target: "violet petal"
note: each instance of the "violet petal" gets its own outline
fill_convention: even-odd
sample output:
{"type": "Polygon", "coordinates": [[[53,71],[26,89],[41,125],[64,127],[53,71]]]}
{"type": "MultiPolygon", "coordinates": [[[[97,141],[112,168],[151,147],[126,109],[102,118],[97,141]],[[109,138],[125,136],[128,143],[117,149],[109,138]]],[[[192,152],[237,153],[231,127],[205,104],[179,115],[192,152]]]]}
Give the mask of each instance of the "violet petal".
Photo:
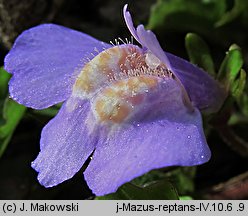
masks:
{"type": "Polygon", "coordinates": [[[52,187],[72,177],[82,166],[94,149],[97,137],[93,135],[89,135],[87,128],[85,125],[90,106],[89,101],[82,101],[70,99],[65,103],[64,103],[61,109],[54,119],[51,120],[43,129],[41,136],[41,150],[37,158],[32,162],[32,166],[38,173],[38,179],[41,184],[46,187],[52,187]]]}
{"type": "Polygon", "coordinates": [[[174,79],[168,79],[161,88],[160,92],[163,96],[164,100],[157,104],[159,95],[150,98],[152,105],[154,99],[156,103],[150,107],[144,106],[135,121],[123,124],[118,127],[113,129],[106,139],[106,134],[102,132],[91,162],[85,172],[85,178],[89,186],[96,195],[102,195],[116,191],[119,186],[153,169],[176,165],[183,166],[192,166],[204,163],[208,161],[210,157],[210,151],[206,142],[202,126],[201,114],[197,108],[191,113],[184,104],[182,97],[182,90],[179,84],[174,79]],[[146,112],[149,107],[150,113],[146,112]],[[144,111],[142,118],[142,110],[144,111]]]}
{"type": "Polygon", "coordinates": [[[192,166],[204,163],[208,161],[210,157],[210,152],[205,140],[204,133],[200,124],[201,118],[200,113],[196,111],[194,121],[186,123],[176,122],[172,122],[165,120],[158,120],[157,122],[141,124],[135,126],[133,125],[115,133],[105,142],[98,146],[94,153],[93,158],[85,172],[85,178],[89,186],[97,196],[115,192],[119,186],[151,170],[168,166],[180,165],[183,166],[192,166]]]}
{"type": "Polygon", "coordinates": [[[52,24],[43,24],[25,31],[17,38],[13,47],[5,59],[5,68],[8,72],[14,74],[9,84],[9,89],[11,97],[18,102],[26,106],[38,109],[42,109],[63,101],[69,97],[71,93],[73,84],[77,75],[87,60],[85,58],[92,58],[91,53],[97,53],[93,51],[95,48],[101,52],[105,46],[107,48],[111,46],[82,33],[60,26],[52,24]]]}
{"type": "Polygon", "coordinates": [[[179,78],[186,90],[193,104],[199,109],[203,111],[210,112],[214,112],[218,111],[221,107],[226,97],[226,93],[219,83],[204,71],[200,68],[181,58],[169,53],[165,53],[171,63],[172,71],[176,73],[177,77],[179,78]]]}

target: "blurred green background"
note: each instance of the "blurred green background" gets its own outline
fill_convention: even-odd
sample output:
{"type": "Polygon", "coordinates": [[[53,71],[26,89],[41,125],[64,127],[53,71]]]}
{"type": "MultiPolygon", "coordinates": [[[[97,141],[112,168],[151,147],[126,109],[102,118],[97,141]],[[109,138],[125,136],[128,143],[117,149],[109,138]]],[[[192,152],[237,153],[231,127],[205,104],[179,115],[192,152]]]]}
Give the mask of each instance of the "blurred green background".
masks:
{"type": "MultiPolygon", "coordinates": [[[[16,38],[22,31],[38,24],[51,22],[62,25],[81,31],[106,42],[119,37],[124,38],[130,38],[130,34],[126,28],[122,14],[122,8],[127,2],[133,16],[135,25],[142,23],[148,28],[155,32],[164,50],[189,60],[203,68],[225,85],[230,94],[227,99],[222,110],[215,115],[204,116],[205,129],[212,155],[210,162],[196,168],[192,167],[185,168],[173,167],[151,172],[121,187],[116,194],[109,195],[98,199],[237,199],[248,199],[248,89],[246,84],[245,69],[247,72],[248,58],[248,1],[244,0],[131,0],[127,1],[119,0],[92,0],[87,2],[78,0],[0,0],[0,53],[1,67],[4,58],[16,38]]],[[[0,75],[0,194],[0,199],[93,199],[94,197],[84,180],[82,174],[86,164],[78,174],[71,179],[54,188],[46,189],[40,186],[36,178],[37,174],[29,165],[35,159],[39,151],[39,140],[41,131],[44,126],[58,111],[60,105],[41,111],[31,110],[15,103],[8,96],[7,82],[10,76],[1,68],[0,75]]]]}

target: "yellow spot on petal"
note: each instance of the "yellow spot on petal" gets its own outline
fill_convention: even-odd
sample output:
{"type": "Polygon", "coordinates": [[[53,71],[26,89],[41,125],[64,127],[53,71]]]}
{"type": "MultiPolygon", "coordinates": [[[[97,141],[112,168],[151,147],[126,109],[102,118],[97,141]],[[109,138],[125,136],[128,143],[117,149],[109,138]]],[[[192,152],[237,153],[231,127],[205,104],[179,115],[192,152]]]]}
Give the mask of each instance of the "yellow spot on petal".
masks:
{"type": "Polygon", "coordinates": [[[112,98],[117,96],[116,90],[115,92],[112,88],[106,88],[104,91],[104,95],[107,97],[112,97],[112,98]]]}
{"type": "Polygon", "coordinates": [[[142,76],[140,76],[139,79],[139,81],[146,84],[148,88],[152,88],[156,86],[157,86],[158,83],[158,79],[154,77],[142,76]]]}
{"type": "Polygon", "coordinates": [[[127,105],[121,104],[123,105],[119,105],[115,107],[116,110],[115,111],[117,112],[113,112],[115,113],[111,116],[111,120],[115,123],[119,123],[123,122],[125,118],[129,115],[130,111],[130,110],[127,105]]]}
{"type": "Polygon", "coordinates": [[[118,103],[112,106],[110,106],[107,100],[102,99],[95,102],[95,109],[99,119],[101,122],[105,122],[110,121],[114,123],[120,123],[124,121],[128,116],[130,112],[130,108],[125,104],[120,104],[118,103]]]}
{"type": "Polygon", "coordinates": [[[90,64],[86,64],[84,68],[83,69],[83,70],[78,78],[75,83],[73,88],[76,89],[80,89],[84,91],[85,93],[89,93],[92,89],[92,85],[90,79],[90,74],[91,66],[90,64]]]}
{"type": "Polygon", "coordinates": [[[144,103],[150,103],[145,99],[148,95],[147,93],[159,84],[158,78],[150,76],[141,76],[139,77],[131,77],[127,79],[117,81],[110,86],[105,87],[98,95],[94,100],[94,105],[95,115],[100,122],[107,122],[120,123],[128,119],[135,113],[137,109],[142,108],[144,103]]]}

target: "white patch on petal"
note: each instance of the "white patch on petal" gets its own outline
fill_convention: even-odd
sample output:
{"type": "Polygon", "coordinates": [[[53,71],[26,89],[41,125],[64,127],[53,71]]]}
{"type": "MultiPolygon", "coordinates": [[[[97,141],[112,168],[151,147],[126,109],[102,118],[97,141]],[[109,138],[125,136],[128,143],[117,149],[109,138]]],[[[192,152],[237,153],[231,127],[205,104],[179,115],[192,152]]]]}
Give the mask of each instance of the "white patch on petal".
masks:
{"type": "Polygon", "coordinates": [[[157,68],[161,63],[161,61],[153,54],[149,51],[145,54],[145,61],[149,68],[151,68],[153,70],[157,68]]]}

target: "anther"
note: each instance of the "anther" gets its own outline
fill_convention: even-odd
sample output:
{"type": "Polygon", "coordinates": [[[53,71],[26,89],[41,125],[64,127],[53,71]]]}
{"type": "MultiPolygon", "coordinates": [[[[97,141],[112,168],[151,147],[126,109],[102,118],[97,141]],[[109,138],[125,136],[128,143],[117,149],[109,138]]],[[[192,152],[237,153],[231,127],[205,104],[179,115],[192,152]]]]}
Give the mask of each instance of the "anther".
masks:
{"type": "Polygon", "coordinates": [[[122,38],[118,37],[118,38],[123,44],[127,44],[122,38]]]}

